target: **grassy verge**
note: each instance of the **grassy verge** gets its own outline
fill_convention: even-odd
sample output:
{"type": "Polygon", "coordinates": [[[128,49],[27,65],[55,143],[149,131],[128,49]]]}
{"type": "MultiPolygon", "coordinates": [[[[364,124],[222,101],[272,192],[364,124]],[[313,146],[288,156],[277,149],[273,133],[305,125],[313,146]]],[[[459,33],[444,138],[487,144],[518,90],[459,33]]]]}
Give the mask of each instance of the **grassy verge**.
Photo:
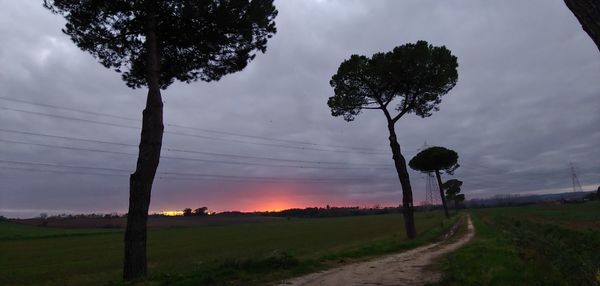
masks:
{"type": "Polygon", "coordinates": [[[600,285],[600,228],[594,228],[591,222],[600,217],[600,204],[594,202],[580,205],[550,206],[534,206],[518,208],[501,208],[472,211],[472,215],[476,230],[476,236],[472,242],[449,256],[441,260],[438,266],[446,273],[442,285],[600,285]]]}

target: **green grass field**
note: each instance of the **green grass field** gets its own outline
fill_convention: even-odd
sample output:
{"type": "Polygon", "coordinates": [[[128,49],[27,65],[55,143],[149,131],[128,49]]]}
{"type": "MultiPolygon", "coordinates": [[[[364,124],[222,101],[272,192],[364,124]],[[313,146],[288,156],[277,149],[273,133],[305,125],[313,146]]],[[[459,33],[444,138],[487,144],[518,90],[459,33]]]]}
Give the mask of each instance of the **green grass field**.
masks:
{"type": "MultiPolygon", "coordinates": [[[[149,230],[148,252],[150,277],[142,284],[161,285],[184,285],[242,283],[246,285],[259,284],[316,270],[353,260],[412,247],[432,240],[439,236],[453,221],[442,220],[442,213],[417,213],[418,240],[406,241],[401,214],[355,217],[313,219],[296,219],[259,223],[232,225],[158,229],[149,230]]],[[[120,285],[123,235],[121,231],[109,230],[68,230],[19,225],[3,221],[0,225],[0,285],[21,285],[30,284],[53,285],[120,285]]]]}
{"type": "Polygon", "coordinates": [[[470,210],[476,229],[476,235],[473,241],[468,245],[440,261],[438,267],[445,272],[445,278],[441,285],[600,285],[600,202],[594,202],[560,205],[537,205],[522,207],[514,207],[470,210]]]}

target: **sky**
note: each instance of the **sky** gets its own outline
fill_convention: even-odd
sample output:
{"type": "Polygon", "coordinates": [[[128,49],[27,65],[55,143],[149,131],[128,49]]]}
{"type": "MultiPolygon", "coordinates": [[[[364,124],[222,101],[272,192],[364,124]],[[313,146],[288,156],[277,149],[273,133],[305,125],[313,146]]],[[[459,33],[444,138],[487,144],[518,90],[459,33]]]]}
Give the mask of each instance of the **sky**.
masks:
{"type": "MultiPolygon", "coordinates": [[[[467,198],[486,198],[501,194],[524,194],[572,191],[571,161],[584,191],[595,190],[600,183],[600,53],[561,0],[451,1],[407,1],[289,0],[274,2],[279,12],[275,20],[278,32],[269,42],[266,54],[259,54],[243,71],[228,75],[216,82],[175,83],[163,92],[165,129],[162,156],[152,193],[151,212],[206,206],[213,211],[238,210],[247,211],[316,206],[397,206],[403,197],[389,149],[384,114],[378,110],[365,110],[352,123],[332,116],[326,100],[334,93],[328,82],[342,61],[354,54],[369,55],[423,39],[436,46],[445,45],[458,59],[458,83],[442,100],[439,111],[425,119],[410,114],[399,120],[396,129],[404,156],[409,160],[425,145],[448,147],[458,152],[461,167],[452,175],[443,175],[443,179],[457,178],[464,181],[463,190],[467,198]]],[[[128,201],[128,175],[134,171],[146,90],[127,88],[117,72],[104,68],[90,55],[78,49],[61,30],[65,20],[44,9],[40,1],[0,0],[0,129],[0,216],[25,217],[46,213],[126,212],[128,201]]],[[[426,175],[409,171],[416,204],[425,201],[426,175]]]]}

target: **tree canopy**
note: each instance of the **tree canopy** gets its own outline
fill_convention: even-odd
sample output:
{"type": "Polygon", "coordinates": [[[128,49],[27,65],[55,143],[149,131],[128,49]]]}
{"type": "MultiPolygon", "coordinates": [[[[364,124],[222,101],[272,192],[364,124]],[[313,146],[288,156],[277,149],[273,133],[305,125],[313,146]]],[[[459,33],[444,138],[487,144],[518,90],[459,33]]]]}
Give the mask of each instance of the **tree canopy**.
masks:
{"type": "Polygon", "coordinates": [[[164,89],[177,80],[187,83],[198,80],[209,81],[218,80],[224,75],[242,70],[255,56],[254,51],[265,52],[267,41],[276,31],[274,19],[278,13],[271,0],[240,1],[154,0],[139,1],[135,0],[88,1],[76,0],[44,0],[44,6],[53,12],[64,16],[68,22],[62,32],[68,35],[79,48],[92,54],[103,65],[122,73],[123,79],[129,87],[136,88],[148,85],[147,76],[148,61],[145,42],[148,18],[152,16],[156,19],[155,31],[158,42],[160,66],[160,87],[164,89]]]}
{"type": "Polygon", "coordinates": [[[406,113],[413,113],[421,117],[427,117],[437,110],[442,96],[446,94],[456,85],[458,77],[457,69],[458,65],[457,60],[445,46],[437,47],[430,45],[425,40],[399,46],[388,52],[375,54],[370,57],[354,55],[340,65],[336,74],[332,77],[330,84],[334,89],[335,95],[329,98],[328,103],[333,116],[342,116],[346,121],[351,121],[364,109],[382,109],[386,111],[389,104],[395,104],[396,115],[388,117],[390,121],[395,122],[406,113]]]}
{"type": "Polygon", "coordinates": [[[458,163],[458,155],[455,151],[442,147],[434,146],[421,151],[410,160],[409,165],[412,169],[426,173],[437,171],[443,171],[447,173],[451,174],[460,166],[458,163]]]}
{"type": "Polygon", "coordinates": [[[454,200],[456,197],[461,191],[461,187],[463,183],[463,182],[457,179],[451,179],[442,184],[442,188],[446,191],[446,195],[447,199],[454,200]]]}
{"type": "Polygon", "coordinates": [[[459,204],[463,202],[465,199],[465,195],[460,193],[461,191],[461,187],[463,184],[463,182],[454,178],[443,183],[442,187],[446,192],[446,199],[449,200],[453,201],[454,203],[455,208],[457,209],[459,204]]]}

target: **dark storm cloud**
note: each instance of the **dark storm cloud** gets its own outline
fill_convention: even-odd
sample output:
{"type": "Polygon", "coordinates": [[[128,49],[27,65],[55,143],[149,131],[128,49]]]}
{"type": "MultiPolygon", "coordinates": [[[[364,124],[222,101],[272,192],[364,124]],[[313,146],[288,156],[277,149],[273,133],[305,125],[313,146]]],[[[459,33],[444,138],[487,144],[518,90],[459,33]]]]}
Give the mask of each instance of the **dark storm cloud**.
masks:
{"type": "MultiPolygon", "coordinates": [[[[461,165],[454,176],[465,181],[464,189],[468,197],[486,197],[501,193],[556,192],[570,188],[569,162],[575,162],[581,183],[588,189],[600,183],[597,146],[600,141],[600,58],[597,50],[561,0],[513,1],[278,1],[277,34],[269,43],[267,53],[261,54],[243,71],[211,83],[175,84],[164,92],[166,129],[163,156],[282,165],[310,165],[301,163],[229,158],[169,151],[175,149],[304,160],[348,162],[347,169],[323,169],[256,166],[162,159],[153,194],[152,210],[158,210],[203,205],[219,210],[235,208],[253,209],[252,200],[261,200],[261,188],[268,189],[271,197],[276,189],[301,205],[325,204],[390,205],[400,202],[401,193],[387,150],[387,137],[383,115],[375,111],[364,112],[351,124],[332,117],[325,102],[333,94],[328,82],[341,62],[352,54],[370,55],[405,43],[423,39],[437,45],[446,45],[459,59],[459,83],[443,100],[440,111],[425,119],[409,116],[400,120],[397,129],[405,155],[410,159],[423,144],[447,146],[458,151],[461,165]],[[241,176],[324,178],[367,178],[366,180],[316,184],[266,184],[262,187],[242,183],[168,179],[166,173],[199,173],[241,176]],[[184,126],[327,145],[360,146],[381,154],[367,154],[317,145],[303,145],[204,132],[177,126],[184,126]],[[327,152],[251,144],[250,142],[334,150],[327,152]],[[211,139],[172,134],[184,133],[215,137],[211,139]],[[364,164],[383,164],[388,169],[370,168],[364,164]]],[[[119,75],[102,67],[89,55],[77,49],[61,31],[63,20],[43,9],[38,1],[3,1],[5,9],[0,12],[0,83],[1,97],[25,100],[140,119],[146,91],[126,88],[119,75]]],[[[31,170],[0,169],[0,215],[32,215],[40,212],[125,211],[127,206],[127,172],[103,171],[99,169],[68,169],[76,174],[38,172],[30,169],[67,170],[63,168],[0,163],[0,165],[31,170]],[[108,176],[80,174],[93,172],[113,174],[108,176]]],[[[136,156],[77,150],[72,148],[97,149],[135,154],[137,150],[133,147],[0,132],[0,140],[64,146],[71,150],[0,141],[0,160],[31,162],[133,170],[136,156]]],[[[140,130],[38,115],[3,109],[0,114],[0,128],[137,145],[140,130]]],[[[0,107],[113,123],[117,125],[140,126],[140,122],[1,100],[0,107]]],[[[422,174],[410,173],[417,203],[424,199],[425,180],[422,174]]]]}

